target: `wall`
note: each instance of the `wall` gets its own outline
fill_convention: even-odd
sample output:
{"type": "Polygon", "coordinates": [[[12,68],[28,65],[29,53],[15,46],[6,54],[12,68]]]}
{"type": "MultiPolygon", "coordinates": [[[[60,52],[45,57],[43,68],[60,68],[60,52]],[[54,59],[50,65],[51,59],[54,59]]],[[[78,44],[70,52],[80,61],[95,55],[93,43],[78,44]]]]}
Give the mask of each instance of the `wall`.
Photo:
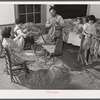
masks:
{"type": "Polygon", "coordinates": [[[93,14],[97,17],[95,18],[99,18],[100,20],[100,4],[98,5],[90,5],[89,8],[89,12],[90,10],[89,14],[93,14]]]}
{"type": "MultiPolygon", "coordinates": [[[[14,8],[14,4],[0,4],[0,25],[11,24],[15,22],[15,17],[14,8]]],[[[100,5],[90,5],[88,8],[88,14],[93,14],[98,18],[100,18],[100,13],[99,8],[100,10],[100,5]]],[[[46,10],[46,19],[48,19],[50,15],[49,12],[50,5],[47,5],[46,10]]]]}
{"type": "MultiPolygon", "coordinates": [[[[99,18],[100,20],[100,10],[99,12],[100,8],[100,4],[98,5],[94,4],[96,5],[91,4],[93,5],[88,5],[87,11],[87,15],[92,14],[93,14],[97,17],[95,18],[99,18]]],[[[49,12],[50,5],[47,5],[47,8],[46,15],[48,19],[50,15],[49,12]]]]}
{"type": "Polygon", "coordinates": [[[15,22],[15,18],[14,9],[14,4],[0,4],[0,25],[11,24],[15,22]]]}
{"type": "Polygon", "coordinates": [[[49,12],[49,10],[50,6],[48,4],[46,7],[46,18],[48,19],[50,15],[49,12]]]}
{"type": "MultiPolygon", "coordinates": [[[[0,26],[3,25],[4,26],[8,24],[14,24],[15,22],[15,10],[14,12],[15,8],[14,10],[14,4],[0,4],[0,26]]],[[[49,10],[50,6],[48,5],[46,5],[46,13],[45,11],[46,15],[46,18],[45,19],[49,18],[50,14],[49,15],[49,10]]]]}

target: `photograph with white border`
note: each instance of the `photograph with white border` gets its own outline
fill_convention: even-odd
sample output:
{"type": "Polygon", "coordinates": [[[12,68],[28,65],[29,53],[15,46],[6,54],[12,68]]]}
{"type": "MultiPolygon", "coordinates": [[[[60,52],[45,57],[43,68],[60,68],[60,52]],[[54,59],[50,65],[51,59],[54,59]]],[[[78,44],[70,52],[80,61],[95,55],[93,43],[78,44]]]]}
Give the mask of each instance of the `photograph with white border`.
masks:
{"type": "Polygon", "coordinates": [[[38,99],[47,98],[60,98],[65,99],[65,98],[69,99],[79,98],[77,99],[84,98],[100,98],[100,57],[100,16],[100,11],[99,13],[100,5],[99,1],[93,2],[95,1],[54,1],[56,2],[50,1],[29,1],[31,2],[25,1],[26,2],[20,1],[21,2],[15,1],[5,2],[1,1],[0,4],[0,98],[9,99],[27,99],[40,98],[38,99]]]}

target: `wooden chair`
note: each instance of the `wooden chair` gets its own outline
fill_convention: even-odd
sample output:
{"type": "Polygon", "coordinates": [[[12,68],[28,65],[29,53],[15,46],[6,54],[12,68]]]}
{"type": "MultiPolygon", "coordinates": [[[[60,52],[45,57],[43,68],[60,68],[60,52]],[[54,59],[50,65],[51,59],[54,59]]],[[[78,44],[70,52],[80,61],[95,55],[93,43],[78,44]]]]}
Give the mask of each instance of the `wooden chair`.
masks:
{"type": "Polygon", "coordinates": [[[45,66],[47,62],[50,58],[53,58],[54,61],[54,57],[62,54],[62,52],[58,52],[58,47],[61,49],[63,48],[58,46],[60,46],[63,45],[61,43],[62,39],[59,40],[58,39],[55,45],[43,45],[41,46],[45,49],[46,53],[45,56],[46,56],[45,61],[45,66]],[[47,58],[48,52],[49,54],[49,58],[47,58]],[[61,40],[61,41],[60,42],[60,40],[61,40]],[[61,45],[59,45],[59,44],[60,44],[61,45]]]}
{"type": "Polygon", "coordinates": [[[52,57],[54,61],[54,57],[62,54],[63,53],[58,51],[62,51],[63,39],[64,38],[60,38],[60,39],[56,41],[55,45],[49,44],[47,44],[46,39],[46,33],[44,36],[43,33],[45,28],[43,28],[40,33],[40,40],[42,40],[40,43],[40,44],[46,52],[45,55],[45,66],[47,62],[51,57],[52,57]],[[49,53],[49,59],[47,56],[49,53]],[[57,50],[60,48],[62,50],[57,50]],[[59,44],[60,44],[60,45],[59,46],[59,44]]]}
{"type": "Polygon", "coordinates": [[[0,41],[0,58],[4,58],[4,51],[1,40],[0,41]]]}
{"type": "MultiPolygon", "coordinates": [[[[26,67],[26,62],[20,63],[19,64],[14,64],[12,63],[11,58],[8,48],[5,48],[5,61],[6,61],[6,68],[7,68],[7,73],[10,75],[12,83],[14,81],[14,76],[16,76],[16,74],[14,74],[15,71],[17,73],[17,71],[19,71],[19,70],[24,70],[25,73],[25,76],[27,78],[28,68],[26,67]]],[[[17,74],[18,75],[18,74],[17,74]]]]}

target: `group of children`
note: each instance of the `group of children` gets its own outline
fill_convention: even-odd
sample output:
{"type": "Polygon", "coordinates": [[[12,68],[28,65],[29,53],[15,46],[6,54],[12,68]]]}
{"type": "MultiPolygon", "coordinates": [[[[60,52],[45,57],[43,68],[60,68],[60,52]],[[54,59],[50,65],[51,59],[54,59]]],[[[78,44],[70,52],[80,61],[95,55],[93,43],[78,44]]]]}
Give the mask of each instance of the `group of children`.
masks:
{"type": "Polygon", "coordinates": [[[80,52],[79,50],[81,56],[82,53],[83,55],[84,53],[83,57],[84,55],[83,59],[84,57],[84,61],[86,65],[91,64],[92,64],[93,60],[93,59],[95,48],[94,49],[96,38],[95,40],[95,36],[97,36],[96,31],[96,25],[95,27],[96,23],[96,19],[94,15],[91,15],[87,16],[85,21],[84,24],[82,18],[80,18],[78,17],[76,22],[75,25],[75,29],[79,30],[77,32],[77,34],[81,34],[79,35],[81,39],[80,48],[80,52]],[[89,60],[89,56],[91,59],[92,60],[89,60]]]}

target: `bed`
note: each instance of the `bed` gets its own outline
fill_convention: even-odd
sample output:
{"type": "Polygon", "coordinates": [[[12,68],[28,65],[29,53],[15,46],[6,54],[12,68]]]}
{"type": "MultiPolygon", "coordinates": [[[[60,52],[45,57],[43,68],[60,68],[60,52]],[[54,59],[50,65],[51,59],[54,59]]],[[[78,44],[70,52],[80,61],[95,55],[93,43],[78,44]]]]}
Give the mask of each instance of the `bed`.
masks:
{"type": "MultiPolygon", "coordinates": [[[[74,27],[72,23],[77,20],[76,19],[76,18],[72,19],[64,19],[65,21],[66,26],[65,26],[63,34],[63,41],[67,43],[71,44],[75,46],[80,46],[81,38],[80,39],[80,34],[76,34],[78,33],[75,31],[68,31],[70,30],[74,27]]],[[[98,19],[97,18],[96,28],[98,36],[99,34],[100,36],[100,20],[98,19]]],[[[82,17],[83,21],[84,23],[85,21],[85,17],[82,17]]]]}
{"type": "Polygon", "coordinates": [[[65,23],[66,25],[64,29],[63,36],[63,41],[67,43],[71,44],[75,46],[80,46],[81,38],[80,39],[80,35],[79,33],[78,35],[76,30],[71,31],[69,30],[73,29],[74,26],[73,23],[76,19],[65,19],[65,23]]]}

